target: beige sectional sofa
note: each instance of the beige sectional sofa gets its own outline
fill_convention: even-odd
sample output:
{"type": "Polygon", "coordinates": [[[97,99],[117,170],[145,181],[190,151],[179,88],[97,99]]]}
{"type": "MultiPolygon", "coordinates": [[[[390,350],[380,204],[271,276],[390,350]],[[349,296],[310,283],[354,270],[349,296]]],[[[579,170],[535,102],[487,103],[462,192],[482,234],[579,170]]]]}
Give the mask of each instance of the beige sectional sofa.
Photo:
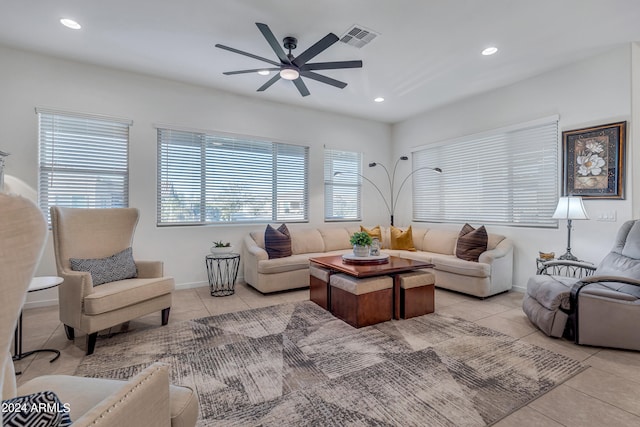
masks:
{"type": "MultiPolygon", "coordinates": [[[[382,252],[395,256],[427,261],[433,263],[437,287],[453,290],[480,297],[488,297],[511,289],[513,272],[513,245],[511,240],[497,234],[489,234],[487,250],[480,255],[478,262],[466,261],[456,257],[455,253],[458,231],[412,227],[413,242],[416,251],[390,249],[390,234],[389,227],[382,227],[382,252]]],[[[265,248],[264,229],[251,232],[244,238],[243,251],[244,280],[260,292],[267,293],[305,287],[309,286],[309,258],[353,252],[349,240],[351,234],[360,230],[359,226],[353,227],[328,227],[315,228],[290,226],[292,255],[284,258],[269,259],[265,248]]]]}

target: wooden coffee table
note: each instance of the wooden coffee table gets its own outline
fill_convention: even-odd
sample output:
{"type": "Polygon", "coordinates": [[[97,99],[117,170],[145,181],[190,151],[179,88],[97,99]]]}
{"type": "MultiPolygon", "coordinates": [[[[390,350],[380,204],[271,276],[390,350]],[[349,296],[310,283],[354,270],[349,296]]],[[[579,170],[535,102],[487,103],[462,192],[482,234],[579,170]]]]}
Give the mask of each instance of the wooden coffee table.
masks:
{"type": "Polygon", "coordinates": [[[400,318],[400,282],[399,273],[402,273],[419,269],[430,268],[434,268],[433,264],[421,261],[391,256],[388,263],[378,264],[357,265],[349,263],[345,263],[341,255],[333,255],[335,256],[318,257],[310,258],[309,262],[333,271],[343,273],[358,278],[362,278],[386,275],[393,276],[393,313],[396,320],[400,318]]]}

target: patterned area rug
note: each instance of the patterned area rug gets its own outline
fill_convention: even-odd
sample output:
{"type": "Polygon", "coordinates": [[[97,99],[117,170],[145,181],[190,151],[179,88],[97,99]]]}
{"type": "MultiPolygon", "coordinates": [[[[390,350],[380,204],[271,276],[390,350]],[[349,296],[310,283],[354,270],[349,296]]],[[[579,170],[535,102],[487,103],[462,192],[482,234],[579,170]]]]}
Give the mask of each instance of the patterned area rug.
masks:
{"type": "Polygon", "coordinates": [[[98,343],[95,354],[85,357],[75,374],[82,376],[129,378],[156,360],[171,364],[172,383],[192,386],[198,392],[200,403],[200,426],[435,426],[484,426],[495,422],[573,376],[583,368],[579,362],[463,320],[434,314],[356,329],[339,320],[312,302],[301,302],[232,313],[122,334],[98,343]]]}

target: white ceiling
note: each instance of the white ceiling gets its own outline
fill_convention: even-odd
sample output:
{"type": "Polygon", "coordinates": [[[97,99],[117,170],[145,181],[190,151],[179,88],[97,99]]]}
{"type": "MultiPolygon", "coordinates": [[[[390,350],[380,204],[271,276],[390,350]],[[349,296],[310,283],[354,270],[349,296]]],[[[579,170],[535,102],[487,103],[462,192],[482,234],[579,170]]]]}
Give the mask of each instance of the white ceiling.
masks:
{"type": "Polygon", "coordinates": [[[640,41],[640,0],[249,0],[0,0],[0,44],[90,63],[184,81],[258,98],[393,123],[453,101],[515,82],[633,41],[640,41]],[[319,72],[349,84],[342,90],[308,79],[304,80],[312,95],[302,98],[291,82],[281,80],[262,93],[255,90],[271,77],[252,74],[225,76],[224,71],[259,68],[266,63],[213,47],[219,43],[277,61],[275,55],[256,26],[256,22],[267,23],[279,41],[286,36],[298,37],[298,48],[292,53],[299,54],[331,31],[340,36],[355,23],[382,34],[361,50],[338,42],[309,62],[361,59],[365,63],[362,69],[334,70],[319,72]],[[58,22],[63,17],[73,18],[84,26],[79,32],[67,29],[58,22]],[[479,52],[492,44],[500,49],[496,55],[484,57],[479,52]],[[373,97],[386,97],[384,104],[373,103],[373,97]]]}

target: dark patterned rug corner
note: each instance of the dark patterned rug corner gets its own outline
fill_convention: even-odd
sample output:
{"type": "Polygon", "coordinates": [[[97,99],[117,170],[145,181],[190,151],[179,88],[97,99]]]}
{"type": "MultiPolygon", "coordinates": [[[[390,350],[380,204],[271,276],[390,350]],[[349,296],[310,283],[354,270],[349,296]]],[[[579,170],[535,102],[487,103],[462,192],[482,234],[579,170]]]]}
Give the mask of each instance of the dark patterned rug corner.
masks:
{"type": "Polygon", "coordinates": [[[571,377],[584,368],[579,362],[463,320],[433,314],[408,320],[393,321],[355,330],[310,301],[256,309],[205,318],[123,334],[99,342],[94,355],[84,357],[76,375],[127,379],[157,360],[171,364],[172,383],[190,386],[197,390],[200,402],[200,426],[250,426],[254,425],[313,426],[484,426],[495,422],[571,377]]]}

